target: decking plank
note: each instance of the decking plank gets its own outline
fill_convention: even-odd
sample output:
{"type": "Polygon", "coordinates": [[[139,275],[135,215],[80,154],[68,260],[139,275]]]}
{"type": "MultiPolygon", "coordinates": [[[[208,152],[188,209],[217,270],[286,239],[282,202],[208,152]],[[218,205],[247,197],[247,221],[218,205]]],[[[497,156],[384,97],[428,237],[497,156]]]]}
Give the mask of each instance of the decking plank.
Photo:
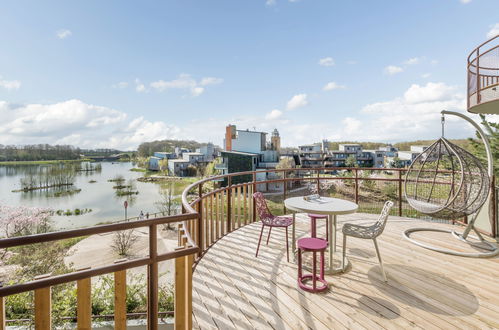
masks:
{"type": "MultiPolygon", "coordinates": [[[[464,258],[437,253],[414,245],[402,238],[401,234],[406,229],[416,227],[457,228],[449,225],[392,216],[383,234],[378,240],[388,277],[388,284],[382,281],[372,241],[348,238],[347,253],[352,265],[346,273],[327,277],[331,289],[325,294],[312,294],[298,289],[296,279],[296,264],[286,262],[284,230],[274,229],[268,247],[263,240],[258,259],[254,255],[261,227],[259,223],[249,224],[221,238],[200,261],[194,273],[193,311],[195,328],[204,329],[256,328],[263,329],[311,329],[342,328],[369,329],[423,328],[427,329],[448,328],[499,328],[497,313],[499,309],[499,286],[496,279],[499,274],[499,258],[483,259],[464,258]]],[[[376,215],[357,214],[339,217],[339,228],[344,223],[368,223],[375,220],[376,215]]],[[[449,248],[454,246],[452,240],[443,240],[437,235],[419,235],[423,241],[449,248]]],[[[309,227],[307,218],[297,216],[297,238],[308,235],[309,227]]],[[[319,223],[318,230],[320,236],[325,232],[325,224],[319,223]]],[[[341,230],[338,230],[338,250],[341,250],[341,230]]]]}

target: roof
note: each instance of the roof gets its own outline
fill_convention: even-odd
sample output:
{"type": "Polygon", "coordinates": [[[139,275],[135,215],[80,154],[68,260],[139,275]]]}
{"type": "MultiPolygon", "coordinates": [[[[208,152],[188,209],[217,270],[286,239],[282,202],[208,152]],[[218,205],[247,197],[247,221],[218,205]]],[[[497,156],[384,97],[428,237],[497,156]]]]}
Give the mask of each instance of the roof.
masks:
{"type": "Polygon", "coordinates": [[[257,131],[243,130],[236,129],[236,132],[241,132],[256,133],[263,134],[267,134],[269,133],[257,131]]]}
{"type": "Polygon", "coordinates": [[[261,155],[258,153],[243,152],[239,151],[230,151],[224,150],[220,152],[223,153],[228,153],[242,155],[246,156],[250,156],[255,157],[261,155]]]}
{"type": "Polygon", "coordinates": [[[183,155],[197,155],[201,156],[205,154],[198,152],[185,152],[187,153],[183,153],[183,155]]]}
{"type": "Polygon", "coordinates": [[[167,161],[170,163],[189,163],[189,161],[188,160],[180,159],[174,159],[167,161]]]}

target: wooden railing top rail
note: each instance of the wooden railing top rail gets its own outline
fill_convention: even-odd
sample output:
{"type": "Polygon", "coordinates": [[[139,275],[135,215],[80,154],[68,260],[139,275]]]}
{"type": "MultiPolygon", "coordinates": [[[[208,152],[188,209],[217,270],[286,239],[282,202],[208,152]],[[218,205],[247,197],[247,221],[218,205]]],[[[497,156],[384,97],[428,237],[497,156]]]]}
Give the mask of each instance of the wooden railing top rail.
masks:
{"type": "Polygon", "coordinates": [[[132,229],[154,225],[165,224],[197,219],[198,213],[195,211],[190,213],[144,220],[116,223],[112,224],[100,225],[92,227],[55,232],[45,233],[26,236],[0,239],[0,248],[6,248],[25,245],[29,244],[40,243],[83,236],[99,234],[132,229]]]}

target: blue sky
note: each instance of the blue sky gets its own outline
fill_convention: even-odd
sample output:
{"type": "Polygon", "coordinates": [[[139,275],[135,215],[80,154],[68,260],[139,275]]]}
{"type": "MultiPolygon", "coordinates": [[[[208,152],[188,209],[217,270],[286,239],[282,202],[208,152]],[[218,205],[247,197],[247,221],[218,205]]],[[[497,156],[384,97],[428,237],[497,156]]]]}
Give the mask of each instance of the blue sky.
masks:
{"type": "MultiPolygon", "coordinates": [[[[466,59],[469,52],[499,30],[498,0],[338,1],[301,0],[185,1],[5,1],[0,6],[0,104],[0,144],[49,143],[66,143],[86,147],[135,148],[140,142],[166,138],[193,139],[221,144],[224,126],[231,123],[242,129],[247,128],[268,131],[278,127],[285,146],[314,142],[321,139],[395,141],[439,137],[439,112],[442,108],[465,111],[466,59]]],[[[473,133],[464,123],[451,121],[448,129],[449,137],[465,137],[473,133]]]]}

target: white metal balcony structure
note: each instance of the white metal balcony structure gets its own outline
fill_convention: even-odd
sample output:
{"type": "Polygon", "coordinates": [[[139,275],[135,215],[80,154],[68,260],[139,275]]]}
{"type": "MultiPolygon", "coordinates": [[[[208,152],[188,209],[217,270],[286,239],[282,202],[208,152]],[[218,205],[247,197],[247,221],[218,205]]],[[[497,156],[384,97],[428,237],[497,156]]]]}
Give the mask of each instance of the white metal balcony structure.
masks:
{"type": "Polygon", "coordinates": [[[499,114],[499,35],[496,35],[473,50],[468,58],[467,71],[468,88],[467,91],[467,108],[469,112],[481,114],[499,114]]]}

